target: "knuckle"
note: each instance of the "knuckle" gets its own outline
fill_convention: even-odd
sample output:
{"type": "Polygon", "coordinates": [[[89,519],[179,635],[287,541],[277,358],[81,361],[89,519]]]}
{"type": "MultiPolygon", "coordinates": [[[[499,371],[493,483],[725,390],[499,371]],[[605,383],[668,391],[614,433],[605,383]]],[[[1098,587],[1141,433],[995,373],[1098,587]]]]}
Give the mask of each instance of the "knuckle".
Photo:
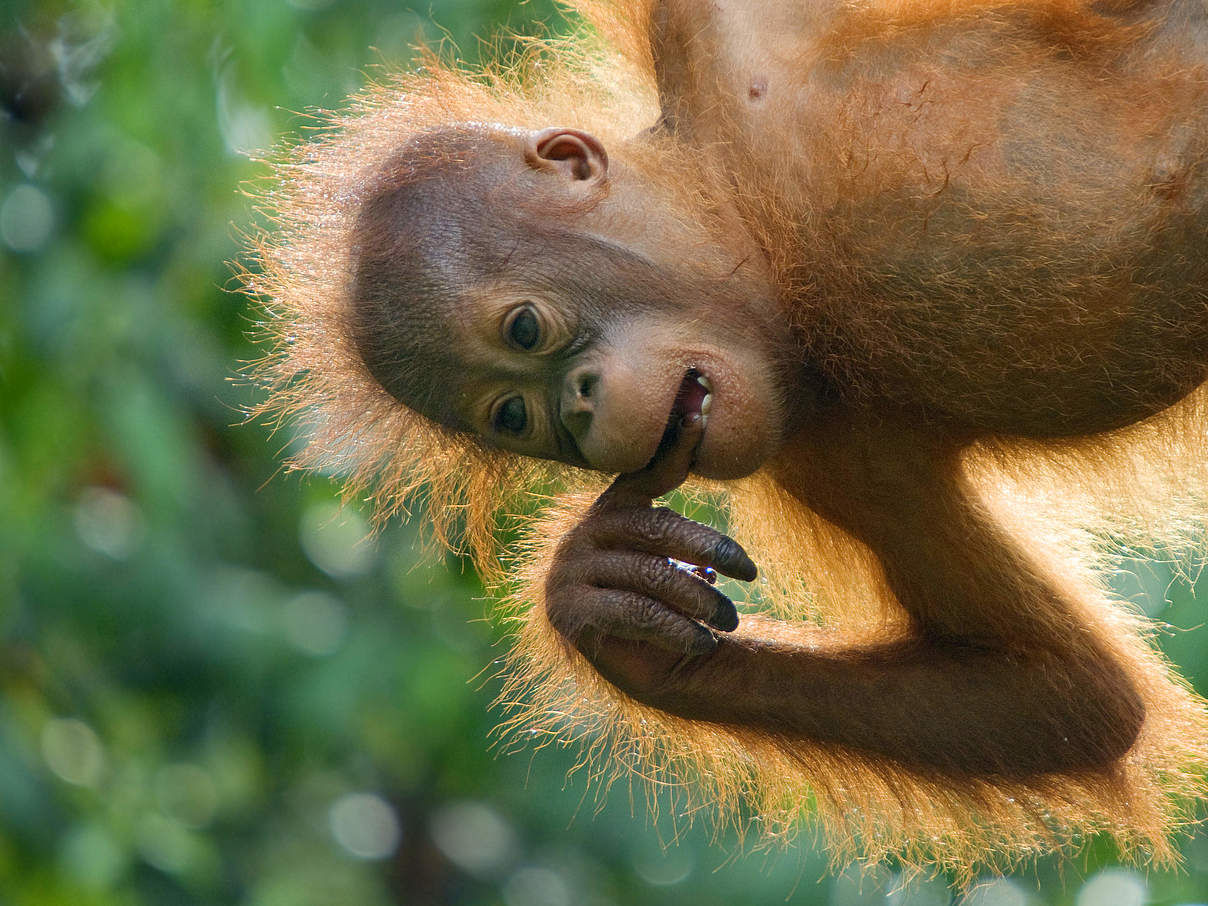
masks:
{"type": "Polygon", "coordinates": [[[579,559],[570,552],[562,552],[553,559],[545,579],[545,587],[547,594],[558,590],[568,584],[580,570],[579,559]]]}
{"type": "Polygon", "coordinates": [[[546,583],[544,603],[548,612],[562,612],[573,608],[578,598],[575,587],[570,582],[546,583]]]}
{"type": "Polygon", "coordinates": [[[585,614],[574,599],[566,595],[548,595],[545,604],[545,616],[554,629],[565,638],[573,641],[581,635],[586,623],[585,614]]]}
{"type": "Polygon", "coordinates": [[[671,583],[673,577],[671,573],[672,568],[665,558],[643,557],[639,562],[637,567],[642,583],[648,588],[658,591],[665,590],[671,583]]]}
{"type": "Polygon", "coordinates": [[[666,622],[667,610],[655,600],[641,596],[635,603],[635,615],[640,622],[648,626],[657,627],[666,622]]]}
{"type": "Polygon", "coordinates": [[[677,615],[658,600],[643,595],[624,593],[620,605],[629,611],[628,616],[633,625],[661,635],[674,631],[677,615]]]}
{"type": "Polygon", "coordinates": [[[655,520],[650,516],[653,511],[647,508],[625,510],[622,525],[622,529],[626,535],[633,537],[649,538],[655,531],[655,520]]]}
{"type": "Polygon", "coordinates": [[[573,558],[585,545],[585,539],[579,527],[566,534],[556,546],[552,560],[552,569],[556,569],[560,565],[573,558]]]}
{"type": "Polygon", "coordinates": [[[575,549],[594,546],[596,531],[602,517],[594,516],[589,516],[576,525],[565,535],[562,546],[571,549],[575,549]]]}
{"type": "Polygon", "coordinates": [[[690,521],[677,512],[667,507],[659,506],[651,510],[653,520],[655,524],[660,530],[668,532],[673,531],[680,527],[681,525],[690,521]]]}
{"type": "Polygon", "coordinates": [[[684,524],[689,521],[677,513],[665,507],[658,507],[650,510],[645,527],[644,535],[651,544],[664,544],[674,539],[676,535],[682,533],[684,524]]]}
{"type": "Polygon", "coordinates": [[[563,602],[553,597],[549,597],[545,603],[546,615],[552,625],[561,632],[565,634],[571,622],[569,615],[571,611],[563,602]]]}
{"type": "Polygon", "coordinates": [[[547,574],[544,581],[544,590],[546,599],[551,600],[558,597],[566,582],[564,567],[559,564],[555,564],[547,574]]]}
{"type": "Polygon", "coordinates": [[[651,629],[666,638],[681,638],[692,633],[687,619],[673,611],[652,601],[645,614],[646,620],[651,629]]]}

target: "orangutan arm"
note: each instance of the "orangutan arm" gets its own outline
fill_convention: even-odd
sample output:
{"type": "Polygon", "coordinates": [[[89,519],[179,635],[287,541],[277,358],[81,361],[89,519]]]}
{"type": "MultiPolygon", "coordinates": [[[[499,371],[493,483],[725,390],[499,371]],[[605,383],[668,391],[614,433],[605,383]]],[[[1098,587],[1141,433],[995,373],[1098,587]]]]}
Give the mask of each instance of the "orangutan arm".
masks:
{"type": "MultiPolygon", "coordinates": [[[[960,776],[1015,778],[1099,768],[1128,752],[1143,719],[1143,707],[1121,670],[1106,658],[1077,660],[1056,649],[1017,656],[953,642],[909,640],[892,644],[837,650],[771,641],[741,633],[720,638],[717,650],[708,656],[681,659],[653,682],[651,650],[642,643],[606,638],[590,655],[604,675],[637,700],[684,718],[761,730],[789,745],[799,739],[884,756],[917,770],[960,776]]],[[[774,621],[761,621],[758,629],[778,634],[774,621]]]]}
{"type": "Polygon", "coordinates": [[[563,544],[547,582],[547,611],[553,624],[617,687],[646,704],[686,718],[761,730],[787,744],[799,739],[880,755],[916,768],[963,776],[1017,777],[1101,767],[1128,751],[1144,719],[1144,706],[1124,670],[1099,643],[1092,628],[964,490],[947,459],[899,440],[906,465],[884,467],[888,457],[869,456],[870,437],[839,432],[805,470],[814,506],[828,515],[841,509],[841,523],[879,554],[889,587],[910,617],[910,631],[890,641],[849,645],[797,626],[749,616],[734,634],[735,612],[724,596],[659,553],[749,580],[755,572],[742,550],[719,533],[641,501],[643,489],[618,482],[563,544]],[[859,449],[842,450],[844,435],[859,449]]]}

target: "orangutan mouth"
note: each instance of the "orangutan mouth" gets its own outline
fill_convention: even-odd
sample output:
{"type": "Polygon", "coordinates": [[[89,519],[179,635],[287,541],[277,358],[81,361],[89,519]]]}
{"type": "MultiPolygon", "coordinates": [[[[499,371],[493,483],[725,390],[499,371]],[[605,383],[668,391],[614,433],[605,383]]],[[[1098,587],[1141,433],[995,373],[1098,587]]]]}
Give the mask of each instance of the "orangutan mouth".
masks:
{"type": "Polygon", "coordinates": [[[666,426],[655,455],[655,459],[675,443],[686,420],[698,416],[706,422],[712,405],[712,385],[709,379],[696,369],[689,369],[681,383],[670,411],[666,426]]]}
{"type": "Polygon", "coordinates": [[[690,369],[686,374],[677,393],[672,409],[671,420],[681,420],[696,413],[707,418],[712,404],[712,385],[708,378],[695,369],[690,369]]]}

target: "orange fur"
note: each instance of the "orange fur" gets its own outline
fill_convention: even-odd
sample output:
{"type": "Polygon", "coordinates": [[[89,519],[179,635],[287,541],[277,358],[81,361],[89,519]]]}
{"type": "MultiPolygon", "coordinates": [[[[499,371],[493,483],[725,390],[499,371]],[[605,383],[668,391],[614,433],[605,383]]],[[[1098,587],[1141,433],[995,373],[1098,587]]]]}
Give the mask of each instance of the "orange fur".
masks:
{"type": "MultiPolygon", "coordinates": [[[[805,820],[818,828],[837,859],[897,857],[909,866],[937,865],[967,880],[977,865],[1003,869],[1047,849],[1075,847],[1095,833],[1109,834],[1125,854],[1166,864],[1177,858],[1170,836],[1191,819],[1208,771],[1208,724],[1203,703],[1178,680],[1152,644],[1149,624],[1120,602],[1111,601],[1095,569],[1109,567],[1122,542],[1194,565],[1204,555],[1208,487],[1208,386],[1159,416],[1105,436],[1061,443],[985,442],[966,452],[963,465],[984,502],[1013,534],[1032,539],[1084,621],[1103,639],[1137,684],[1148,714],[1142,737],[1112,773],[997,784],[922,776],[878,757],[816,745],[786,746],[757,733],[685,721],[638,704],[602,680],[551,628],[541,607],[544,567],[558,539],[603,487],[600,476],[516,459],[449,432],[398,406],[364,371],[349,338],[344,302],[351,264],[347,250],[360,195],[379,165],[409,136],[443,122],[485,121],[531,127],[570,122],[619,147],[659,113],[646,30],[652,4],[579,3],[594,31],[529,43],[513,61],[481,72],[461,71],[430,57],[422,70],[371,86],[342,113],[320,115],[321,137],[285,152],[273,187],[260,198],[271,226],[257,238],[245,286],[263,301],[267,357],[252,370],[268,395],[253,415],[299,424],[303,441],[290,466],[339,472],[353,498],[367,494],[379,519],[388,517],[422,494],[436,539],[467,548],[503,595],[516,631],[502,702],[510,714],[504,729],[512,740],[583,741],[588,774],[603,784],[634,777],[677,792],[676,815],[758,821],[757,832],[769,839],[788,839],[805,820]],[[525,495],[535,487],[556,495],[539,519],[526,515],[525,495]],[[529,538],[513,552],[497,550],[498,529],[520,526],[529,538]]],[[[878,562],[864,546],[805,508],[763,476],[698,490],[729,516],[734,535],[761,565],[763,580],[753,607],[798,623],[792,633],[824,646],[899,632],[878,562]]],[[[954,15],[994,15],[1009,8],[991,0],[891,1],[844,6],[848,21],[827,40],[826,54],[954,15]]],[[[1078,0],[1037,1],[1009,7],[1039,16],[1086,48],[1112,39],[1094,28],[1095,16],[1078,0]]],[[[785,217],[762,199],[754,199],[773,233],[785,217]]],[[[767,628],[748,616],[744,631],[767,628]]]]}

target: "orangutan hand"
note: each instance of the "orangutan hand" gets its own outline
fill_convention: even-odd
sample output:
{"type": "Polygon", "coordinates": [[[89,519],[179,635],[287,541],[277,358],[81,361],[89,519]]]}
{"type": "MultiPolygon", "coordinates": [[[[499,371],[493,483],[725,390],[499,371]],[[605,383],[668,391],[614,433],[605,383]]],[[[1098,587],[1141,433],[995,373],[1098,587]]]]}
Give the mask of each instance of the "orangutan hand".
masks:
{"type": "Polygon", "coordinates": [[[686,478],[705,426],[701,416],[684,425],[643,470],[619,476],[592,506],[586,518],[561,541],[546,583],[546,612],[553,626],[593,661],[606,638],[644,642],[678,656],[708,654],[718,645],[712,630],[733,631],[738,625],[738,614],[731,600],[712,585],[715,571],[740,580],[753,581],[757,572],[755,564],[734,540],[710,527],[688,519],[665,507],[651,507],[651,501],[675,488],[686,478]]]}

